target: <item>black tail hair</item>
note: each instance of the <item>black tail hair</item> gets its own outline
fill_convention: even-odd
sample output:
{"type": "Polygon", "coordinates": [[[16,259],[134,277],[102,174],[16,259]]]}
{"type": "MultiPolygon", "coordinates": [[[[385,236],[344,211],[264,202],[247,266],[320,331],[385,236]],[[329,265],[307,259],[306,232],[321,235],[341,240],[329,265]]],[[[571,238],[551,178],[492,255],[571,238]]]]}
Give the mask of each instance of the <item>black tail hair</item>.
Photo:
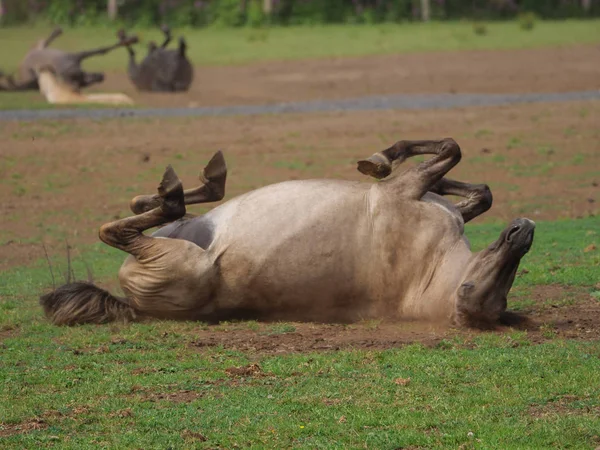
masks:
{"type": "Polygon", "coordinates": [[[53,324],[70,326],[78,324],[91,323],[99,324],[117,321],[130,322],[138,320],[138,315],[136,311],[129,303],[127,299],[117,297],[89,282],[73,282],[64,285],[40,297],[40,304],[43,308],[46,316],[53,324]]]}

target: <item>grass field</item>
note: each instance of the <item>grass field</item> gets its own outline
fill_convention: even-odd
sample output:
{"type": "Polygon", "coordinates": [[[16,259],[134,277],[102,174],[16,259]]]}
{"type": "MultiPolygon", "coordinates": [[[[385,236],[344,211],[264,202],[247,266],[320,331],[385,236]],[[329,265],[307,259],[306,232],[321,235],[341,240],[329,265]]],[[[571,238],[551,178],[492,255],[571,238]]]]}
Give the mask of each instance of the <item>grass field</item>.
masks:
{"type": "MultiPolygon", "coordinates": [[[[241,64],[258,61],[350,56],[448,50],[493,49],[511,49],[593,43],[600,41],[600,20],[580,21],[540,21],[532,31],[522,31],[516,22],[489,23],[488,34],[482,36],[474,34],[471,22],[415,24],[388,24],[368,26],[353,25],[273,28],[263,29],[224,29],[212,28],[197,30],[174,30],[176,35],[184,34],[189,44],[189,56],[197,65],[218,65],[241,64]]],[[[0,60],[6,73],[16,68],[21,58],[32,45],[51,31],[49,27],[18,28],[0,28],[0,60]]],[[[94,28],[67,29],[54,46],[69,50],[92,48],[109,45],[116,39],[114,29],[94,28]]],[[[122,69],[127,58],[125,51],[115,51],[101,58],[90,59],[86,66],[92,69],[122,69]]],[[[159,30],[137,30],[138,34],[144,45],[151,40],[159,41],[163,38],[159,30]]]]}
{"type": "MultiPolygon", "coordinates": [[[[431,348],[418,344],[382,351],[356,350],[276,356],[216,347],[202,348],[202,334],[207,325],[164,323],[56,328],[42,320],[35,298],[52,280],[43,260],[34,268],[9,270],[3,277],[0,329],[2,359],[0,375],[4,382],[0,395],[0,444],[5,448],[59,447],[64,448],[91,448],[99,445],[114,448],[264,447],[339,448],[457,447],[470,448],[589,448],[600,443],[600,347],[598,341],[570,341],[558,338],[548,327],[544,344],[534,344],[526,332],[515,331],[502,334],[454,334],[431,348]]],[[[511,308],[531,307],[530,289],[547,283],[588,287],[600,280],[600,256],[581,247],[597,241],[598,220],[592,219],[538,223],[534,248],[521,267],[530,272],[517,280],[511,308]]],[[[97,277],[114,277],[123,256],[120,252],[97,245],[85,250],[74,266],[80,277],[86,273],[82,261],[92,262],[97,277]]],[[[232,335],[244,329],[257,336],[268,334],[273,338],[296,331],[296,324],[241,322],[219,324],[221,332],[232,335]]],[[[501,228],[492,224],[468,227],[476,249],[495,239],[501,228]]],[[[600,286],[586,289],[590,298],[600,303],[600,286]]],[[[574,307],[581,299],[565,297],[563,307],[574,307]]],[[[55,260],[55,273],[67,268],[55,260]]]]}

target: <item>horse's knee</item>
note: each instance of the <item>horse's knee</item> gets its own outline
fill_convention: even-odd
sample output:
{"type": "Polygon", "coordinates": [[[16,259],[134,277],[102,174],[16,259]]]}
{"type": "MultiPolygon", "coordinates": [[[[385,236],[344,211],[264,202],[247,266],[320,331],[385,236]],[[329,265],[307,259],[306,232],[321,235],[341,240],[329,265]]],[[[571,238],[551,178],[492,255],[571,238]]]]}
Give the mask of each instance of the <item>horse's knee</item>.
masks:
{"type": "Polygon", "coordinates": [[[100,228],[98,235],[99,235],[99,239],[103,242],[108,245],[113,246],[118,242],[117,237],[117,230],[113,222],[102,225],[100,228]]]}
{"type": "Polygon", "coordinates": [[[493,196],[491,190],[487,184],[483,184],[478,186],[477,191],[477,196],[481,205],[484,210],[484,212],[490,209],[492,205],[493,201],[493,196]]]}
{"type": "Polygon", "coordinates": [[[460,147],[456,141],[452,138],[446,138],[441,141],[441,148],[439,154],[445,156],[449,159],[456,165],[460,161],[462,157],[462,153],[460,147]]]}
{"type": "Polygon", "coordinates": [[[132,228],[127,226],[121,221],[117,220],[117,221],[108,223],[101,226],[99,230],[99,237],[101,241],[110,246],[118,248],[122,248],[130,243],[141,234],[138,231],[132,228]]]}

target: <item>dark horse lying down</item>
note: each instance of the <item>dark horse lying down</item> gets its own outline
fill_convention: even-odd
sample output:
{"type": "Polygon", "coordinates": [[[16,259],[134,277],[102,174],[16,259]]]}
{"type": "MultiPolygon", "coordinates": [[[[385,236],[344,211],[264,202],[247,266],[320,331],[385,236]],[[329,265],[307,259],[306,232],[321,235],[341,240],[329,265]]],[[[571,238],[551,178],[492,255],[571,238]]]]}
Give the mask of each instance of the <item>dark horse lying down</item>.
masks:
{"type": "MultiPolygon", "coordinates": [[[[194,74],[193,68],[186,55],[187,46],[183,37],[179,37],[179,47],[175,50],[166,49],[172,38],[169,27],[163,26],[161,29],[165,35],[165,39],[159,48],[153,41],[149,46],[148,53],[139,65],[136,63],[134,51],[131,46],[126,46],[129,54],[128,74],[131,81],[139,91],[172,92],[187,91],[192,83],[194,74]]],[[[125,33],[122,29],[118,35],[121,40],[128,41],[125,33]]]]}
{"type": "Polygon", "coordinates": [[[100,240],[129,254],[118,274],[125,298],[119,298],[89,283],[68,284],[40,298],[47,317],[56,324],[98,323],[146,318],[217,321],[229,315],[274,319],[332,321],[350,321],[373,317],[445,321],[462,326],[493,324],[507,308],[507,297],[521,259],[532,246],[535,223],[528,219],[515,219],[501,234],[499,238],[479,253],[472,253],[464,233],[464,223],[490,209],[492,198],[488,187],[454,181],[443,177],[461,160],[461,149],[453,139],[434,141],[403,141],[358,163],[360,172],[377,177],[390,175],[379,184],[322,179],[283,182],[254,190],[224,203],[203,216],[184,219],[187,205],[222,200],[227,171],[221,152],[215,155],[204,170],[200,187],[186,191],[170,165],[165,172],[156,195],[137,196],[130,205],[136,215],[101,226],[100,240]],[[407,158],[428,153],[434,157],[402,172],[396,167],[407,158]],[[455,205],[443,198],[448,194],[463,196],[465,200],[455,205]],[[143,235],[144,230],[163,225],[151,236],[143,235]]]}

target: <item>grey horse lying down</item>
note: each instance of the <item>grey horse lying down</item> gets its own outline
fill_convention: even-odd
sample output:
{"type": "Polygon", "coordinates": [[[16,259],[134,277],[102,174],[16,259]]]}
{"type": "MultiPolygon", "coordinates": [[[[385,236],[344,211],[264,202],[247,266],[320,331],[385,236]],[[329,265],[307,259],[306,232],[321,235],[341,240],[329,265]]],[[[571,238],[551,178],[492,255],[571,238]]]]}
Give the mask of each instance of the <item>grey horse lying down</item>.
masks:
{"type": "Polygon", "coordinates": [[[85,51],[75,52],[68,52],[51,48],[50,44],[63,33],[62,29],[56,28],[46,39],[42,39],[31,49],[27,53],[19,65],[16,81],[12,76],[4,76],[0,71],[0,91],[16,91],[39,90],[38,74],[39,68],[46,68],[62,81],[70,90],[77,93],[83,88],[102,82],[104,78],[104,74],[100,72],[85,72],[81,66],[85,59],[99,55],[104,55],[117,48],[134,44],[138,40],[136,36],[127,37],[112,45],[85,51]]]}
{"type": "Polygon", "coordinates": [[[136,215],[101,226],[100,240],[129,254],[118,274],[125,297],[121,299],[89,283],[70,283],[40,297],[47,317],[55,324],[101,323],[116,320],[137,320],[148,317],[164,319],[214,321],[230,317],[347,322],[366,318],[411,319],[446,322],[461,326],[493,325],[507,308],[507,297],[521,259],[532,246],[535,223],[527,219],[515,219],[488,248],[473,254],[464,233],[464,223],[489,209],[492,199],[488,186],[464,184],[443,177],[461,160],[461,149],[453,139],[434,141],[403,141],[358,163],[360,172],[386,180],[376,183],[324,180],[289,181],[260,188],[228,201],[204,215],[192,218],[186,215],[186,205],[221,200],[224,194],[227,167],[219,151],[203,171],[201,187],[184,191],[181,182],[170,166],[166,169],[156,195],[137,196],[130,205],[136,215]],[[427,154],[435,156],[402,172],[396,167],[408,157],[427,154]],[[443,198],[448,194],[464,196],[465,200],[455,205],[443,198]],[[164,226],[149,237],[142,232],[156,226],[164,226]]]}

